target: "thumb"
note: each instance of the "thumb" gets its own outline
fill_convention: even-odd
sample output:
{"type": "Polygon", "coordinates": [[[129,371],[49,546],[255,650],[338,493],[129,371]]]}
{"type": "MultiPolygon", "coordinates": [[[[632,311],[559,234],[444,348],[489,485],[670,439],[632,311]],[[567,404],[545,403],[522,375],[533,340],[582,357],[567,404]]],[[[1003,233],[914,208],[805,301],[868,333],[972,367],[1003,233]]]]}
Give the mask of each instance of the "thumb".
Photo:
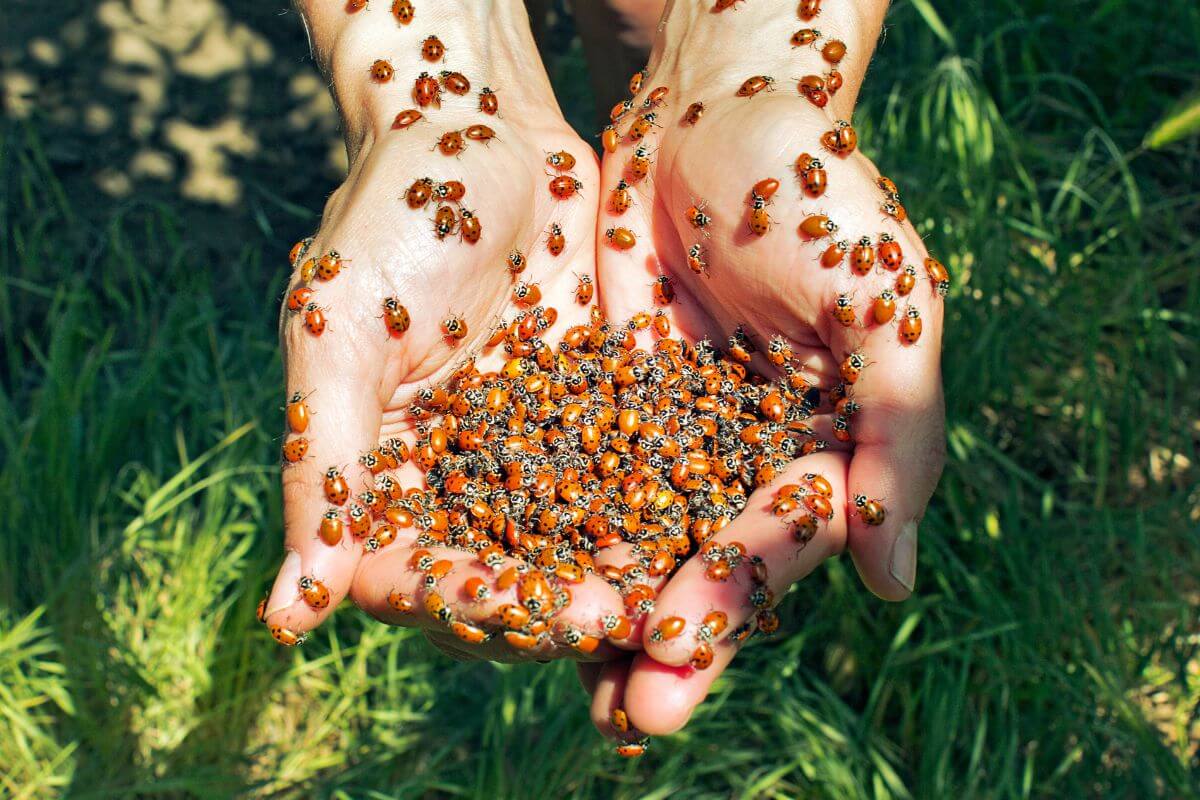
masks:
{"type": "MultiPolygon", "coordinates": [[[[285,345],[289,353],[287,374],[288,402],[283,461],[284,541],[285,555],[262,615],[275,638],[286,645],[321,623],[347,594],[367,538],[375,524],[359,493],[375,488],[374,474],[359,461],[363,454],[376,451],[382,415],[381,403],[373,387],[378,385],[377,366],[351,366],[363,359],[331,359],[325,342],[305,340],[303,329],[294,335],[289,324],[285,332],[285,345]]],[[[381,497],[374,510],[382,512],[386,497],[381,497]]]]}

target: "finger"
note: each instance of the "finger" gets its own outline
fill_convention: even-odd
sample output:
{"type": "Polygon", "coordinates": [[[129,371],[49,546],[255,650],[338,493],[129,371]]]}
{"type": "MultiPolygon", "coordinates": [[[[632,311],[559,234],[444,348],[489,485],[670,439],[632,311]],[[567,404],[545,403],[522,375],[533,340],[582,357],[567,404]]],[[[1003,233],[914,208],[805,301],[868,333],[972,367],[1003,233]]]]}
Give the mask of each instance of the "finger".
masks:
{"type": "Polygon", "coordinates": [[[625,687],[623,706],[631,725],[643,734],[654,736],[674,733],[684,727],[699,704],[704,700],[715,681],[736,655],[737,647],[726,640],[715,647],[712,665],[703,670],[662,664],[647,653],[640,653],[634,656],[625,687]]]}
{"type": "Polygon", "coordinates": [[[902,342],[895,325],[876,326],[860,342],[839,333],[830,345],[841,359],[857,349],[867,363],[847,393],[860,408],[852,420],[854,454],[850,469],[848,495],[850,516],[847,542],[864,585],[885,600],[902,600],[910,595],[915,585],[918,524],[939,479],[944,461],[944,412],[940,366],[942,300],[923,280],[909,298],[912,307],[918,310],[922,325],[920,337],[913,345],[902,342]]]}
{"type": "Polygon", "coordinates": [[[596,662],[577,662],[577,675],[580,681],[581,687],[590,695],[594,695],[599,678],[604,664],[596,662]]]}
{"type": "Polygon", "coordinates": [[[625,691],[633,656],[626,657],[603,664],[596,676],[590,709],[590,717],[594,725],[601,734],[609,738],[620,739],[637,738],[637,732],[630,730],[628,724],[618,715],[614,716],[618,710],[624,712],[623,706],[625,691]],[[621,724],[626,730],[620,730],[613,722],[621,724]]]}
{"type": "Polygon", "coordinates": [[[653,600],[667,583],[667,574],[653,574],[662,571],[661,567],[666,566],[667,571],[674,567],[673,557],[667,565],[653,563],[659,552],[638,548],[631,544],[623,542],[603,549],[595,557],[597,571],[619,592],[625,604],[622,614],[611,626],[607,639],[617,647],[626,650],[641,650],[646,616],[637,601],[643,588],[649,587],[653,600]]]}
{"type": "Polygon", "coordinates": [[[826,558],[843,550],[845,531],[845,479],[849,457],[844,453],[821,452],[792,461],[774,483],[753,493],[741,514],[712,538],[697,556],[692,557],[673,577],[660,594],[655,610],[649,615],[643,640],[647,654],[664,665],[690,669],[693,664],[700,672],[722,644],[758,613],[772,608],[794,582],[804,577],[826,558]],[[779,516],[772,510],[781,486],[800,487],[790,513],[779,516]],[[744,556],[723,555],[739,545],[744,556]],[[826,485],[806,478],[810,474],[824,477],[826,485]],[[722,578],[717,571],[718,566],[728,575],[722,578]]]}
{"type": "Polygon", "coordinates": [[[353,345],[311,336],[296,319],[285,321],[285,350],[290,354],[288,368],[288,400],[299,396],[308,413],[307,426],[299,432],[291,425],[284,441],[283,495],[286,554],[265,608],[266,624],[300,634],[320,624],[346,595],[363,548],[350,531],[348,511],[356,501],[353,495],[370,487],[371,475],[358,467],[359,455],[375,447],[380,428],[381,408],[377,392],[378,368],[348,357],[337,358],[353,345]],[[332,502],[325,489],[325,472],[333,467],[342,471],[346,491],[332,502]],[[328,597],[314,599],[312,592],[306,594],[301,579],[308,579],[328,591],[328,597]],[[287,459],[287,450],[301,440],[307,442],[307,451],[293,463],[287,459]],[[328,512],[331,524],[321,525],[328,512]]]}

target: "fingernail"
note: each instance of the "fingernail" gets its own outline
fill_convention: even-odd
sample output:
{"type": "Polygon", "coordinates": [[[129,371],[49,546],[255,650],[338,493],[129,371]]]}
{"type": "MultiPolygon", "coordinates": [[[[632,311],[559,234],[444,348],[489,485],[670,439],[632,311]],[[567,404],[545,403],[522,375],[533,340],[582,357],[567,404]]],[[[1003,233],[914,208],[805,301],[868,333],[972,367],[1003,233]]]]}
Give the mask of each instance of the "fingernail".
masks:
{"type": "Polygon", "coordinates": [[[900,534],[893,545],[889,571],[895,580],[910,593],[914,590],[917,562],[918,527],[915,520],[904,525],[900,534]]]}
{"type": "Polygon", "coordinates": [[[289,551],[281,566],[268,601],[265,615],[268,617],[295,604],[299,597],[297,585],[302,572],[302,560],[300,554],[295,551],[289,551]]]}

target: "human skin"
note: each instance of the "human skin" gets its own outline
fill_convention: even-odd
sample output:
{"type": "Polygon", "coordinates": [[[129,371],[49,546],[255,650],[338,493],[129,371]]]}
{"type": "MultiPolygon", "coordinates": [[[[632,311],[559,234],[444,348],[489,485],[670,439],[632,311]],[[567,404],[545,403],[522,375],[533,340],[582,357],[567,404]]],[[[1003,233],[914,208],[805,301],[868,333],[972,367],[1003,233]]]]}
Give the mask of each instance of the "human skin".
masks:
{"type": "MultiPolygon", "coordinates": [[[[715,14],[708,3],[670,1],[664,11],[636,109],[655,86],[671,91],[645,144],[654,154],[648,178],[634,183],[626,167],[635,143],[626,140],[602,161],[601,192],[606,195],[622,177],[631,182],[635,203],[624,215],[602,206],[597,223],[599,288],[611,318],[622,319],[651,305],[649,284],[657,274],[670,275],[678,297],[667,309],[676,334],[722,342],[732,328],[743,324],[762,351],[776,333],[786,337],[813,383],[826,390],[838,382],[839,362],[856,349],[870,362],[852,391],[862,410],[852,417],[853,445],[834,442],[828,451],[799,458],[771,486],[753,493],[746,511],[715,537],[719,542],[739,541],[764,560],[776,599],[827,558],[849,549],[865,585],[884,600],[908,598],[915,581],[917,526],[940,475],[944,456],[940,352],[943,302],[921,266],[927,253],[914,228],[883,213],[878,168],[858,150],[843,158],[824,151],[818,138],[839,119],[849,120],[886,11],[886,2],[827,1],[816,21],[800,22],[794,2],[766,7],[748,2],[715,14]],[[853,275],[846,265],[826,270],[817,260],[833,238],[808,241],[796,230],[805,216],[824,213],[840,225],[836,240],[891,233],[921,278],[899,305],[919,308],[924,332],[916,345],[901,344],[895,324],[864,324],[872,299],[895,283],[896,273],[878,269],[865,277],[853,275]],[[802,548],[770,509],[777,485],[796,482],[806,473],[824,474],[833,486],[836,515],[802,548]],[[820,28],[818,46],[836,37],[848,45],[840,66],[846,84],[823,110],[798,94],[795,79],[829,69],[816,47],[792,48],[789,37],[799,28],[820,28]],[[770,176],[782,183],[769,207],[773,228],[761,238],[748,229],[750,189],[757,180],[770,176]],[[791,165],[802,151],[821,158],[828,172],[828,191],[816,200],[803,194],[791,165]],[[888,512],[883,526],[868,526],[855,512],[852,498],[859,493],[882,500],[888,512]],[[748,98],[735,95],[742,81],[754,75],[773,75],[776,90],[748,98]],[[635,232],[639,243],[627,252],[605,245],[604,230],[618,225],[635,232]],[[858,322],[847,329],[830,314],[836,296],[850,292],[858,322]],[[705,236],[686,220],[685,210],[701,202],[713,220],[705,236]],[[709,271],[699,276],[684,266],[689,246],[701,243],[709,271]],[[685,107],[702,100],[707,110],[695,126],[682,121],[685,107]]],[[[716,645],[713,666],[695,671],[687,664],[699,620],[713,608],[727,612],[730,630],[753,616],[747,568],[722,584],[705,579],[703,562],[693,558],[664,586],[644,628],[644,652],[603,665],[581,665],[582,682],[593,694],[592,720],[608,734],[611,710],[623,707],[634,727],[646,734],[666,734],[682,727],[737,651],[727,639],[716,645]],[[648,637],[661,620],[674,615],[687,621],[685,634],[658,644],[648,637]]],[[[817,431],[829,430],[829,413],[814,418],[817,431]]],[[[760,352],[753,366],[767,373],[773,369],[760,352]]]]}

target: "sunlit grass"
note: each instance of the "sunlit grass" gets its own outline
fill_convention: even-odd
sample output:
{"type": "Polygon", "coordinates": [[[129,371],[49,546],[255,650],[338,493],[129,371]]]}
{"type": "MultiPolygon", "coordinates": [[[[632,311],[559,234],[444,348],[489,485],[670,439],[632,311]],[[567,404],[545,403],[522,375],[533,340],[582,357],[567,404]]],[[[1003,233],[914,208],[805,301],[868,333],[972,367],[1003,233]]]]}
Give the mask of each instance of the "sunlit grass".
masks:
{"type": "Polygon", "coordinates": [[[750,645],[683,733],[660,740],[642,763],[617,761],[593,732],[571,668],[452,664],[426,647],[418,634],[381,628],[347,609],[298,652],[276,649],[252,615],[279,550],[279,500],[275,466],[280,377],[273,330],[286,236],[312,227],[316,213],[280,201],[259,221],[265,237],[232,246],[194,236],[180,209],[130,201],[92,223],[84,197],[69,196],[47,159],[36,119],[0,132],[0,663],[0,796],[29,797],[515,797],[677,798],[1190,797],[1200,776],[1200,592],[1197,344],[1200,339],[1200,155],[1194,138],[1151,153],[1140,142],[1199,66],[1194,47],[1198,9],[1179,0],[1160,4],[897,4],[857,121],[872,155],[901,186],[916,226],[955,273],[945,353],[950,463],[923,527],[919,593],[909,603],[889,607],[866,594],[846,559],[831,563],[787,598],[784,635],[750,645]]]}

